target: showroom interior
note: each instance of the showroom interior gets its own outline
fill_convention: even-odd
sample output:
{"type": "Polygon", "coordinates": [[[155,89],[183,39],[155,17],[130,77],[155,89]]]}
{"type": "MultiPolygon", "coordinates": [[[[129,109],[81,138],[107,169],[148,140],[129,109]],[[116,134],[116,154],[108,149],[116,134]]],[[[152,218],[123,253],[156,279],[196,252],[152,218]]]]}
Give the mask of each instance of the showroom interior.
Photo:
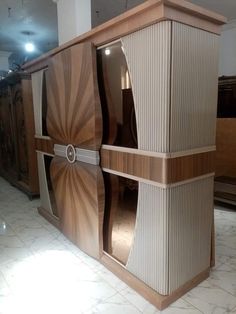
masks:
{"type": "Polygon", "coordinates": [[[236,313],[236,20],[236,0],[0,0],[0,283],[0,314],[39,314],[44,313],[71,314],[114,313],[217,314],[236,313]]]}

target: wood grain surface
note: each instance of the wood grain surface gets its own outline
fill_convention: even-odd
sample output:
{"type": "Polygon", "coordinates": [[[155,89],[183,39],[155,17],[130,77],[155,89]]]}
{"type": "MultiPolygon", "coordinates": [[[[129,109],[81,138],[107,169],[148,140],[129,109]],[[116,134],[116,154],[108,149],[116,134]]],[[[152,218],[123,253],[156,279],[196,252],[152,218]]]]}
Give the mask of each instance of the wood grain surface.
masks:
{"type": "Polygon", "coordinates": [[[216,176],[221,176],[236,177],[236,118],[217,118],[216,139],[216,176]]]}
{"type": "Polygon", "coordinates": [[[170,184],[191,179],[197,177],[214,172],[214,151],[195,154],[173,158],[164,158],[131,153],[112,150],[101,148],[101,165],[103,169],[108,169],[133,176],[138,178],[152,181],[163,184],[170,184]]]}
{"type": "Polygon", "coordinates": [[[95,150],[100,149],[102,137],[102,119],[101,108],[96,75],[96,52],[94,47],[88,42],[83,44],[79,44],[59,53],[51,58],[46,79],[47,81],[47,97],[48,101],[47,124],[48,133],[57,144],[70,144],[87,149],[95,150]]]}
{"type": "Polygon", "coordinates": [[[54,155],[54,143],[52,139],[50,138],[45,138],[35,137],[35,145],[36,151],[44,152],[45,153],[50,155],[54,155]]]}
{"type": "Polygon", "coordinates": [[[103,252],[102,235],[102,228],[104,212],[104,186],[102,174],[100,167],[86,164],[87,163],[78,162],[71,164],[65,159],[60,157],[54,157],[52,161],[50,170],[52,183],[54,191],[59,214],[60,228],[63,233],[84,252],[98,259],[103,252]]]}

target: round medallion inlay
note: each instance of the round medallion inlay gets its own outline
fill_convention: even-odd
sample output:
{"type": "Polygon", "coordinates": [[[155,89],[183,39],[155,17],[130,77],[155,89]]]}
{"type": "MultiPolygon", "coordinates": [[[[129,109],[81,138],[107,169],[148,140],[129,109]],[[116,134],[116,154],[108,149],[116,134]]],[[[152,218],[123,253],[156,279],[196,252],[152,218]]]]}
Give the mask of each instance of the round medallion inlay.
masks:
{"type": "Polygon", "coordinates": [[[69,163],[74,163],[76,159],[76,151],[73,145],[69,144],[68,146],[67,144],[66,151],[66,157],[69,163]]]}

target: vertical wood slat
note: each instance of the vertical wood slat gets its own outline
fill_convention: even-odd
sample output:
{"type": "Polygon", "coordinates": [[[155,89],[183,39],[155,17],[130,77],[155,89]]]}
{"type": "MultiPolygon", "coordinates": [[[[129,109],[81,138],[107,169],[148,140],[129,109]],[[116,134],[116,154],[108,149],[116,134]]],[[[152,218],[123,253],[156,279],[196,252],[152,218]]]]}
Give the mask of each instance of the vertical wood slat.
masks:
{"type": "Polygon", "coordinates": [[[170,75],[170,59],[171,37],[171,21],[164,21],[126,36],[121,39],[125,54],[130,75],[134,101],[137,125],[138,144],[138,148],[144,150],[160,152],[169,152],[169,129],[170,75]]]}
{"type": "Polygon", "coordinates": [[[216,115],[217,105],[218,73],[218,62],[219,36],[214,34],[185,25],[173,21],[172,46],[172,63],[171,86],[171,133],[170,152],[174,152],[201,147],[215,145],[216,115]]]}

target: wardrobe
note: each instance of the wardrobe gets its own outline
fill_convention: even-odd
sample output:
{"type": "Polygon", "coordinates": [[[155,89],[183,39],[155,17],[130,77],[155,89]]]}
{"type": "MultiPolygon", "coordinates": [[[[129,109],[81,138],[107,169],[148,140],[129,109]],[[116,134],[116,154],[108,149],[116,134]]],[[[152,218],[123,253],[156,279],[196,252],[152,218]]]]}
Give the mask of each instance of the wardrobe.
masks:
{"type": "Polygon", "coordinates": [[[9,181],[13,185],[20,189],[28,195],[30,199],[39,194],[38,173],[34,139],[35,130],[34,129],[33,106],[32,92],[30,76],[29,74],[19,72],[15,72],[8,75],[7,77],[0,81],[0,175],[9,181]]]}
{"type": "Polygon", "coordinates": [[[24,69],[32,74],[32,82],[34,105],[35,137],[40,183],[41,205],[39,211],[83,251],[98,260],[160,309],[164,308],[207,277],[214,261],[213,204],[215,133],[217,101],[218,54],[220,27],[226,20],[221,16],[184,1],[168,0],[150,0],[57,48],[40,58],[25,65],[24,69]]]}

